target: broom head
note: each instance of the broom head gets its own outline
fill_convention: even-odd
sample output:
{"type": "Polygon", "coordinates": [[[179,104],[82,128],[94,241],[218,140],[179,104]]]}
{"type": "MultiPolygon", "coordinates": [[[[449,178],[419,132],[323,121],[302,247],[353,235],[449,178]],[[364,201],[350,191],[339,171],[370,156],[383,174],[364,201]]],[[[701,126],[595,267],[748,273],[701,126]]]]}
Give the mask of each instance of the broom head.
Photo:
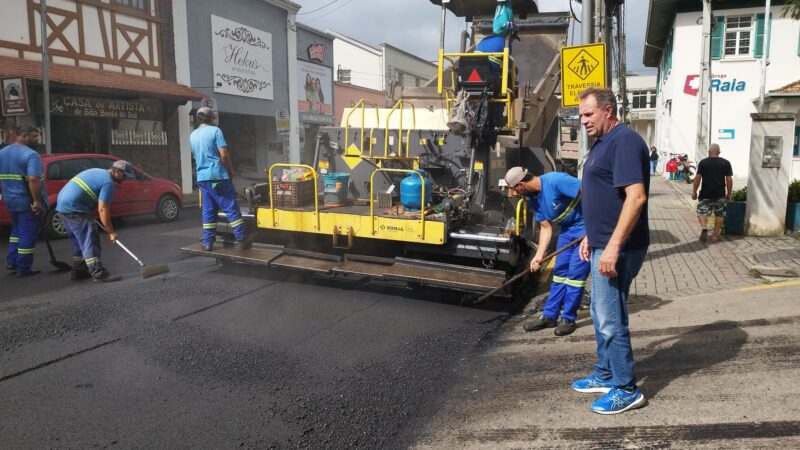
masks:
{"type": "Polygon", "coordinates": [[[169,267],[165,264],[160,264],[158,265],[146,266],[142,266],[141,271],[141,275],[143,279],[169,272],[169,267]]]}

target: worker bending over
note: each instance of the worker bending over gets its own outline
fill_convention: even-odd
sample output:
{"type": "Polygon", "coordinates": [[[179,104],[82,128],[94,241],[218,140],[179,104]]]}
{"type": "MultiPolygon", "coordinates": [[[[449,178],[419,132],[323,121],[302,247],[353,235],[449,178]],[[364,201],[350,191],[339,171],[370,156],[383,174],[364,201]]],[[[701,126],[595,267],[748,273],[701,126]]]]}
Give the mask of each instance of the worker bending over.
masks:
{"type": "MultiPolygon", "coordinates": [[[[520,195],[525,195],[531,208],[536,211],[535,220],[540,223],[538,246],[530,265],[531,272],[539,270],[552,236],[554,225],[561,225],[557,246],[560,248],[585,235],[584,223],[580,205],[580,191],[581,181],[567,174],[560,172],[552,172],[539,176],[534,176],[522,167],[513,167],[506,173],[505,180],[508,186],[520,195]]],[[[583,296],[590,267],[589,263],[580,259],[576,245],[565,250],[556,257],[550,294],[540,317],[535,321],[524,325],[525,331],[534,331],[555,327],[554,334],[559,337],[573,333],[576,328],[575,319],[583,296]]]]}
{"type": "Polygon", "coordinates": [[[110,241],[115,243],[117,236],[112,225],[110,210],[116,183],[120,183],[126,179],[135,177],[131,163],[117,159],[108,170],[93,168],[85,170],[71,179],[60,192],[57,199],[56,211],[60,213],[73,247],[73,267],[71,275],[72,280],[91,278],[96,282],[111,282],[121,280],[120,275],[112,276],[103,266],[100,258],[101,252],[99,237],[93,215],[96,209],[110,241]]]}

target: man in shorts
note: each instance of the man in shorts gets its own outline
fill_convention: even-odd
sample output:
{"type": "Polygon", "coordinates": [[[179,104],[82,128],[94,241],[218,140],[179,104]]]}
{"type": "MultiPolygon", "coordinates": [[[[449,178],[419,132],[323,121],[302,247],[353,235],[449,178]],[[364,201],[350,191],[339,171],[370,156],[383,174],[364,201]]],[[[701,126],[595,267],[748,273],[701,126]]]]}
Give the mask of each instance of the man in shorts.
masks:
{"type": "Polygon", "coordinates": [[[714,142],[709,148],[708,157],[700,161],[693,184],[692,200],[698,200],[698,187],[700,190],[697,208],[697,214],[701,227],[700,241],[706,241],[708,237],[707,221],[709,216],[713,213],[715,217],[714,227],[712,233],[711,242],[717,242],[719,238],[719,232],[725,220],[727,202],[731,200],[732,188],[732,169],[729,161],[720,157],[720,146],[714,142]]]}

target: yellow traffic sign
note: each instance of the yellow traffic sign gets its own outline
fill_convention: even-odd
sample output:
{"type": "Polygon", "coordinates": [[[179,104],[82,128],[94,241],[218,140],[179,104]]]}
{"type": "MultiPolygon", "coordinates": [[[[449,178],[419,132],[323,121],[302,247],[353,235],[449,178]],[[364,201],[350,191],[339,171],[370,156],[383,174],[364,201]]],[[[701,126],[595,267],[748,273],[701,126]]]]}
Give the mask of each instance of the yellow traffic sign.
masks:
{"type": "Polygon", "coordinates": [[[561,48],[561,78],[562,106],[566,107],[579,106],[578,94],[585,89],[593,87],[606,88],[606,55],[605,42],[585,45],[566,47],[561,48]]]}

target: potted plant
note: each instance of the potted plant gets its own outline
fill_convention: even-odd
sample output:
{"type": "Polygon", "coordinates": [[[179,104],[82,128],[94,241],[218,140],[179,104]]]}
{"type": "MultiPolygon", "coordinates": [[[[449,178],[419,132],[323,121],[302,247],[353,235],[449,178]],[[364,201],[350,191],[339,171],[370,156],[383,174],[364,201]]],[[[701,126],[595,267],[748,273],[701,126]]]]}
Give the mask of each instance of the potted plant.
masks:
{"type": "Polygon", "coordinates": [[[800,230],[800,179],[794,179],[789,185],[787,203],[787,209],[785,221],[786,228],[789,230],[794,231],[800,230]]]}
{"type": "Polygon", "coordinates": [[[733,191],[731,197],[731,201],[727,203],[727,210],[724,224],[726,234],[738,234],[740,235],[744,233],[744,228],[747,193],[747,187],[746,187],[733,191]]]}

